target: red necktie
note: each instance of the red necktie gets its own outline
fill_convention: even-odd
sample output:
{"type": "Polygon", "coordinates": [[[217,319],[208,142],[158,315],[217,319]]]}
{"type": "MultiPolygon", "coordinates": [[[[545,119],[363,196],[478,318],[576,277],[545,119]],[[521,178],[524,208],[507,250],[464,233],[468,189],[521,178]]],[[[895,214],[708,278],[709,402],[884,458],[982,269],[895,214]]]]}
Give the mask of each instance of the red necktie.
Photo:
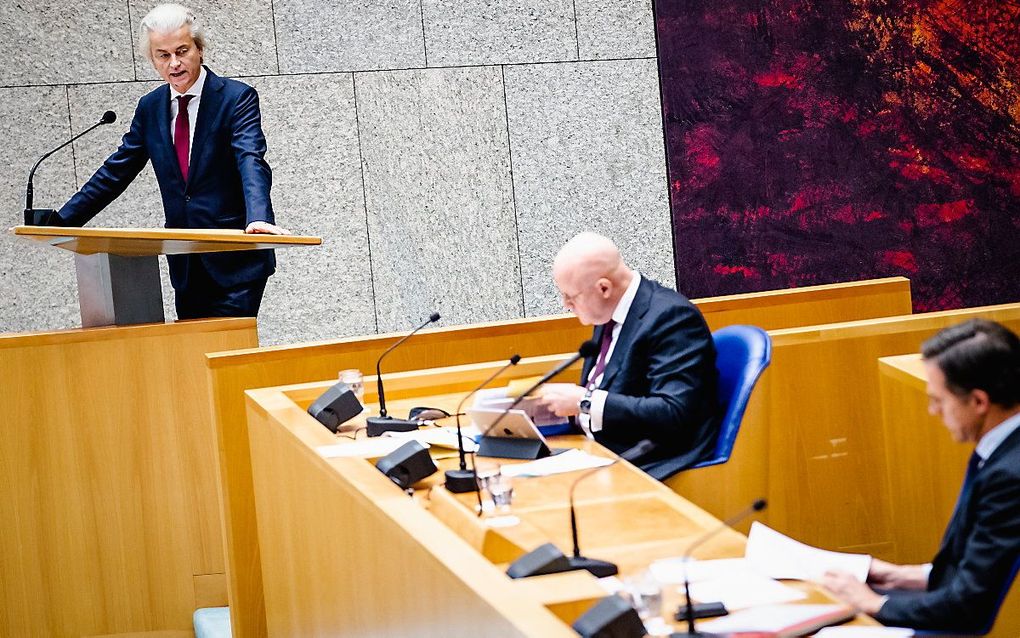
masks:
{"type": "Polygon", "coordinates": [[[599,356],[595,366],[589,378],[590,380],[588,386],[589,389],[594,389],[597,378],[605,371],[606,365],[606,360],[612,340],[613,331],[616,324],[614,320],[610,319],[603,327],[603,331],[601,337],[601,344],[599,356]]]}
{"type": "Polygon", "coordinates": [[[183,95],[178,97],[178,113],[175,121],[174,144],[178,162],[185,182],[188,180],[188,174],[190,151],[190,124],[187,111],[188,103],[193,96],[189,95],[183,95]]]}

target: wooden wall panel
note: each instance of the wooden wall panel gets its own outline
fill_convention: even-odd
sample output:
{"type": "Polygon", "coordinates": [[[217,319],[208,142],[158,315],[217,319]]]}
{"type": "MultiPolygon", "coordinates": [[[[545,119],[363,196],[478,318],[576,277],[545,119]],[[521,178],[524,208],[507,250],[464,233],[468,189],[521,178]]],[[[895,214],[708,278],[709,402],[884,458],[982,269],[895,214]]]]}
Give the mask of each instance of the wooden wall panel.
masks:
{"type": "Polygon", "coordinates": [[[222,580],[224,570],[215,445],[203,355],[209,351],[257,344],[255,321],[243,319],[0,336],[0,386],[6,390],[0,409],[0,530],[0,635],[62,637],[153,630],[189,630],[195,605],[194,574],[210,574],[222,580]]]}

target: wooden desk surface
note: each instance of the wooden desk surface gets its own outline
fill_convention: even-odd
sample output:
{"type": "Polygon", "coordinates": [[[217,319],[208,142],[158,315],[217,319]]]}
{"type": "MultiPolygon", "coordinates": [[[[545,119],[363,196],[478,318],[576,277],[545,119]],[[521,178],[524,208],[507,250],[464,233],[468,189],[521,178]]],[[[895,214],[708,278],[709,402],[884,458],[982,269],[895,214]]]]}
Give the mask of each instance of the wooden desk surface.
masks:
{"type": "Polygon", "coordinates": [[[294,246],[321,245],[321,238],[308,236],[290,235],[246,234],[242,230],[153,228],[135,229],[113,228],[77,228],[42,226],[17,226],[10,231],[16,235],[84,255],[106,253],[127,256],[147,256],[163,254],[183,254],[279,248],[294,246]]]}
{"type": "MultiPolygon", "coordinates": [[[[521,522],[511,527],[492,527],[475,514],[474,494],[451,494],[442,487],[442,471],[456,466],[455,452],[434,448],[440,471],[416,486],[415,503],[466,545],[443,544],[453,555],[468,547],[487,564],[485,578],[503,583],[526,602],[542,606],[568,624],[604,593],[593,577],[584,572],[512,581],[504,575],[507,562],[549,540],[569,553],[571,545],[567,494],[579,472],[543,477],[514,479],[515,493],[512,510],[521,522]]],[[[622,577],[638,573],[655,560],[682,555],[692,541],[720,524],[717,519],[629,464],[620,462],[588,477],[575,491],[582,551],[585,555],[618,563],[622,577]]],[[[309,453],[319,445],[352,442],[348,437],[333,435],[304,412],[308,404],[331,384],[327,382],[247,391],[257,502],[266,503],[259,508],[259,530],[272,538],[281,538],[275,527],[279,516],[261,513],[270,507],[263,494],[266,477],[258,459],[271,451],[262,441],[268,429],[282,429],[294,435],[309,453]]],[[[391,394],[387,385],[388,412],[402,417],[411,407],[425,405],[453,411],[464,392],[437,392],[445,379],[457,387],[465,383],[466,368],[478,379],[494,367],[487,364],[406,374],[391,394]],[[431,390],[416,395],[412,383],[431,390]]],[[[280,581],[273,553],[263,557],[268,627],[292,630],[291,619],[281,617],[277,592],[289,591],[300,584],[280,581]]],[[[694,554],[701,559],[742,556],[746,537],[726,528],[694,554]]],[[[371,478],[373,491],[395,492],[394,487],[364,459],[334,459],[326,461],[342,477],[346,469],[363,463],[368,470],[361,478],[371,478]]],[[[552,438],[553,445],[579,447],[596,455],[612,456],[606,449],[580,436],[552,438]]],[[[813,602],[833,600],[816,588],[804,583],[813,602]]],[[[535,362],[523,361],[515,372],[526,377],[535,362]]],[[[677,591],[666,591],[665,600],[677,599],[677,591]]],[[[858,624],[875,624],[870,618],[859,618],[858,624]]],[[[368,414],[375,414],[378,407],[369,403],[368,414]]],[[[288,521],[291,526],[304,526],[304,521],[288,521]]],[[[372,388],[372,378],[366,378],[366,388],[372,388]]]]}

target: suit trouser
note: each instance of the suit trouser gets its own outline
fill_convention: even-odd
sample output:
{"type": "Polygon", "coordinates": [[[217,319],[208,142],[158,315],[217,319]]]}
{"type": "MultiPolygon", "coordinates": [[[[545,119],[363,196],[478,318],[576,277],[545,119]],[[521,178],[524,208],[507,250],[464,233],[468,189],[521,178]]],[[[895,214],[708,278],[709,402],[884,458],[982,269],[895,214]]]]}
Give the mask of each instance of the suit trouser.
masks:
{"type": "Polygon", "coordinates": [[[225,288],[218,285],[202,267],[198,266],[198,260],[193,260],[189,269],[187,287],[175,290],[175,302],[177,314],[179,320],[218,317],[256,317],[260,308],[261,302],[267,282],[267,277],[225,288]]]}

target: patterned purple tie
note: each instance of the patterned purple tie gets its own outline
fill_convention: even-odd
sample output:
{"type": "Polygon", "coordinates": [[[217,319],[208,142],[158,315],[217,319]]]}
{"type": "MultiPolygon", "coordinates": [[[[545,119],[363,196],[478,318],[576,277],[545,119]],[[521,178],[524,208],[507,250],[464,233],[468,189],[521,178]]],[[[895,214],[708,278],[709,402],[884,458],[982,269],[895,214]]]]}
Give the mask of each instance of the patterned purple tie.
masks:
{"type": "Polygon", "coordinates": [[[588,389],[591,390],[595,389],[596,381],[600,375],[604,373],[606,366],[606,359],[612,340],[613,331],[616,324],[614,320],[610,319],[603,327],[603,331],[601,337],[601,344],[599,356],[592,373],[589,378],[588,389]]]}
{"type": "Polygon", "coordinates": [[[190,124],[187,111],[188,103],[193,96],[189,95],[183,95],[178,97],[178,113],[175,121],[174,138],[174,144],[177,158],[185,183],[188,179],[188,175],[190,151],[190,124]]]}

